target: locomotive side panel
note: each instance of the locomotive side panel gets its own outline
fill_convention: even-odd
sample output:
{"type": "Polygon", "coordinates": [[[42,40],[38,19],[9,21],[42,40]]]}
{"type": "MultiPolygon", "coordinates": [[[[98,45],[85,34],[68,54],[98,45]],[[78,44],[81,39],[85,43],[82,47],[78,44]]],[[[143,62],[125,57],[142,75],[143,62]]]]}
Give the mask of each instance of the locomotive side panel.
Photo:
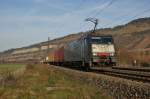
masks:
{"type": "Polygon", "coordinates": [[[90,57],[90,53],[91,55],[90,50],[90,43],[88,42],[90,42],[89,38],[85,38],[81,40],[80,39],[81,45],[81,52],[82,62],[87,63],[91,60],[90,57]]]}
{"type": "Polygon", "coordinates": [[[64,47],[64,61],[67,62],[77,62],[82,61],[81,52],[81,43],[78,41],[74,41],[69,44],[68,45],[65,49],[64,47]]]}

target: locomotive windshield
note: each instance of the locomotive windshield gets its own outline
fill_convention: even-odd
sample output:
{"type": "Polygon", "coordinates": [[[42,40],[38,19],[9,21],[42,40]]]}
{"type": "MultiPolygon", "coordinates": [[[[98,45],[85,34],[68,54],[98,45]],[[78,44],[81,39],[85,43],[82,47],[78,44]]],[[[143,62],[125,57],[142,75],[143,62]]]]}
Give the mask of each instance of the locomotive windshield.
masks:
{"type": "Polygon", "coordinates": [[[112,44],[113,42],[113,41],[112,37],[92,37],[92,43],[97,44],[112,44]]]}

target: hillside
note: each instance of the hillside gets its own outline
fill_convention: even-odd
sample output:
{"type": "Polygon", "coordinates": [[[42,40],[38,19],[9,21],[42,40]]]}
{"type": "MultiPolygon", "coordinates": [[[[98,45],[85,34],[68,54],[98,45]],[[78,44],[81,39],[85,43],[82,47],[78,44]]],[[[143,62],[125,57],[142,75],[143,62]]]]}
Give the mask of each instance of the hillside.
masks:
{"type": "MultiPolygon", "coordinates": [[[[95,33],[92,35],[112,35],[114,38],[115,43],[117,50],[123,49],[131,51],[140,51],[139,55],[143,55],[148,55],[149,58],[142,58],[149,61],[150,43],[150,18],[141,18],[132,21],[124,25],[118,26],[117,26],[113,28],[97,29],[95,33]],[[141,53],[142,50],[142,54],[141,53]]],[[[4,61],[6,60],[11,62],[12,61],[16,61],[21,60],[19,61],[24,61],[24,60],[33,62],[33,60],[38,61],[39,61],[44,58],[47,54],[48,41],[44,41],[46,42],[43,42],[25,47],[21,48],[13,49],[5,51],[1,53],[0,54],[0,61],[4,61]]],[[[76,39],[80,38],[82,34],[90,33],[90,31],[86,32],[81,32],[76,34],[72,34],[59,38],[54,39],[49,42],[49,48],[54,48],[60,46],[62,46],[67,43],[76,39]]],[[[140,57],[142,56],[138,56],[140,57]]]]}
{"type": "MultiPolygon", "coordinates": [[[[150,18],[139,18],[141,19],[137,19],[130,22],[124,25],[117,26],[113,28],[107,28],[101,29],[97,29],[95,34],[98,35],[107,34],[105,35],[109,34],[114,36],[116,43],[118,43],[117,45],[126,47],[130,49],[135,48],[141,49],[149,47],[147,48],[149,48],[150,43],[148,42],[150,38],[150,18]],[[141,42],[143,42],[146,41],[143,46],[143,43],[141,48],[140,45],[136,45],[139,44],[141,42]],[[148,40],[145,40],[146,39],[148,40]],[[139,47],[136,47],[137,46],[139,47]]],[[[54,39],[50,41],[51,44],[66,43],[70,41],[74,40],[78,38],[83,34],[87,33],[89,32],[82,32],[75,34],[71,34],[63,37],[54,39]]],[[[46,41],[44,42],[43,42],[36,44],[25,47],[22,48],[24,48],[37,47],[41,45],[46,45],[49,43],[46,41]]],[[[11,52],[15,49],[11,50],[7,50],[10,52],[11,52]]],[[[6,50],[5,52],[7,52],[6,50]]]]}
{"type": "MultiPolygon", "coordinates": [[[[104,35],[106,34],[113,35],[116,43],[116,46],[117,44],[119,48],[122,47],[124,47],[128,49],[144,49],[149,48],[150,42],[150,18],[139,18],[141,19],[137,19],[130,22],[124,25],[113,27],[115,28],[110,28],[98,29],[96,30],[95,35],[104,35]],[[138,45],[139,44],[141,45],[138,45]]],[[[51,42],[56,43],[58,44],[62,43],[66,43],[70,41],[74,40],[78,38],[83,34],[88,33],[88,32],[83,33],[82,31],[81,33],[73,34],[68,35],[64,37],[52,40],[51,42]]]]}

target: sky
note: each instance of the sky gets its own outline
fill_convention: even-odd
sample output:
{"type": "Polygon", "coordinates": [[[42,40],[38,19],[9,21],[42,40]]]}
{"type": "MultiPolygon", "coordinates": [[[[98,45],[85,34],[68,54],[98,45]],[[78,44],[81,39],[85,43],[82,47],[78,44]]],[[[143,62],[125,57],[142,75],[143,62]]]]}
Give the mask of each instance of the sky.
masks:
{"type": "Polygon", "coordinates": [[[0,52],[6,50],[13,48],[17,48],[45,41],[50,37],[52,39],[75,33],[87,31],[92,29],[93,27],[93,23],[85,21],[86,18],[96,18],[100,21],[97,28],[105,28],[112,27],[130,22],[130,21],[138,18],[149,17],[150,17],[150,0],[0,0],[0,52]]]}

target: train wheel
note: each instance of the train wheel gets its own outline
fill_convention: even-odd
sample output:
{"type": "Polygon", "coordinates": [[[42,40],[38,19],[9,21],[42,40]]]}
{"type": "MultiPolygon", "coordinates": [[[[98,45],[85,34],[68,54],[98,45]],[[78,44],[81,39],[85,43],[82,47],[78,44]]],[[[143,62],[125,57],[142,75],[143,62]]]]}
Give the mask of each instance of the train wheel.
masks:
{"type": "Polygon", "coordinates": [[[85,66],[84,69],[86,72],[90,71],[90,70],[89,66],[85,66]]]}
{"type": "Polygon", "coordinates": [[[91,70],[92,62],[88,62],[90,63],[85,64],[85,71],[87,71],[87,72],[91,70]]]}

